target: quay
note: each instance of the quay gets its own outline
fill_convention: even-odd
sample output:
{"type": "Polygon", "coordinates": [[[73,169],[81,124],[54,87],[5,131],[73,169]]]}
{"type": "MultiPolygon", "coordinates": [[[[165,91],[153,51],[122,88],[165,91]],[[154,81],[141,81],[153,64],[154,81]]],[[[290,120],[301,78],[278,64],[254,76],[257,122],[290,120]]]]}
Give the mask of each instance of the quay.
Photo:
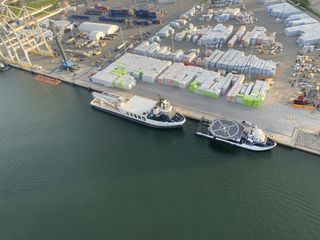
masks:
{"type": "MultiPolygon", "coordinates": [[[[41,75],[42,82],[46,79],[56,79],[50,83],[60,81],[85,88],[91,91],[101,91],[109,90],[126,95],[135,95],[155,100],[160,95],[167,97],[175,107],[188,118],[197,121],[203,117],[210,119],[221,118],[225,117],[239,121],[245,120],[253,123],[264,129],[271,138],[281,145],[315,154],[320,156],[320,110],[297,109],[290,106],[289,101],[300,95],[301,88],[293,85],[293,76],[297,54],[302,51],[296,43],[297,38],[284,35],[284,23],[275,23],[275,18],[269,16],[264,5],[255,0],[246,1],[245,8],[241,10],[239,4],[232,7],[233,11],[242,11],[243,16],[247,16],[250,24],[230,19],[222,25],[212,19],[204,21],[210,14],[206,6],[196,11],[194,6],[196,1],[184,1],[183,7],[178,3],[160,6],[167,12],[159,24],[151,24],[147,26],[128,26],[119,23],[120,31],[101,39],[100,54],[94,46],[95,54],[88,56],[84,53],[92,50],[92,44],[98,41],[91,41],[86,47],[82,46],[88,40],[80,34],[75,37],[78,42],[77,46],[70,42],[71,32],[65,34],[61,41],[55,41],[67,51],[60,51],[60,55],[65,55],[76,65],[73,71],[62,70],[60,66],[65,67],[68,59],[52,58],[52,54],[35,54],[30,50],[27,59],[33,63],[27,68],[24,61],[19,64],[13,59],[7,61],[12,67],[41,75]],[[264,91],[263,103],[255,104],[251,100],[246,106],[244,101],[236,101],[237,94],[243,87],[239,81],[231,95],[232,104],[226,97],[226,92],[222,93],[220,98],[214,99],[190,92],[187,88],[187,84],[172,84],[172,78],[158,80],[152,64],[146,66],[151,73],[145,80],[132,79],[129,72],[134,73],[143,67],[129,63],[125,66],[129,69],[124,69],[127,75],[126,82],[121,88],[130,89],[130,91],[118,88],[108,88],[104,86],[120,86],[106,81],[109,77],[91,81],[90,77],[101,71],[101,73],[125,53],[132,53],[146,55],[158,60],[167,59],[173,52],[162,53],[163,48],[168,50],[167,46],[178,51],[184,59],[189,59],[185,66],[189,63],[199,66],[213,74],[214,70],[222,70],[226,72],[242,71],[246,78],[248,91],[238,95],[251,96],[248,82],[255,85],[260,76],[274,75],[270,79],[271,90],[261,87],[264,91]],[[243,36],[244,41],[212,47],[208,49],[201,40],[199,45],[187,39],[179,39],[180,35],[188,29],[193,32],[195,27],[204,25],[207,30],[214,26],[226,33],[231,34],[231,29],[222,26],[230,24],[238,29],[237,33],[242,32],[240,25],[244,25],[248,34],[243,36]],[[267,51],[256,46],[249,47],[249,42],[258,42],[253,37],[258,30],[268,34],[263,37],[264,41],[275,41],[275,34],[268,33],[276,33],[277,44],[267,51]],[[151,37],[153,42],[159,34],[163,36],[159,42],[150,44],[157,49],[157,55],[149,55],[153,53],[143,49],[143,42],[151,37]],[[185,22],[176,31],[175,37],[170,37],[168,24],[173,26],[180,25],[176,21],[185,22]],[[181,17],[192,14],[196,14],[186,20],[176,20],[181,17]],[[190,52],[191,49],[199,51],[198,58],[191,62],[191,57],[198,56],[195,52],[190,52]],[[253,62],[246,71],[248,61],[253,62]],[[238,54],[251,57],[241,58],[238,54]],[[202,64],[195,64],[199,58],[202,64]],[[275,51],[280,45],[281,51],[275,51]],[[241,67],[235,63],[241,61],[241,67]],[[220,51],[215,55],[214,50],[220,51]],[[207,50],[213,51],[210,55],[207,50]],[[252,14],[247,13],[252,10],[252,14]],[[182,88],[170,86],[174,85],[182,88]]],[[[97,21],[101,25],[99,17],[87,16],[90,26],[96,26],[97,21]]],[[[119,9],[118,1],[113,3],[108,2],[108,8],[119,9]]],[[[131,6],[131,1],[122,0],[123,6],[131,6]]],[[[85,12],[86,8],[78,6],[79,12],[85,12]]],[[[78,19],[76,22],[80,27],[84,20],[78,19]]],[[[145,8],[144,3],[140,2],[137,7],[145,8]]],[[[312,74],[308,74],[313,80],[318,79],[312,74]]],[[[41,40],[43,50],[47,43],[41,40]]],[[[174,58],[171,62],[182,63],[174,58]]],[[[224,40],[229,38],[224,33],[224,40]]],[[[17,37],[12,35],[12,40],[17,37]]],[[[210,30],[207,34],[212,35],[210,30]]]]}
{"type": "MultiPolygon", "coordinates": [[[[156,100],[159,94],[162,94],[169,98],[178,111],[185,115],[189,120],[198,121],[204,117],[211,120],[223,117],[229,117],[229,116],[211,112],[204,110],[198,110],[197,107],[186,104],[180,101],[171,100],[174,98],[165,91],[158,91],[158,94],[146,95],[144,89],[139,89],[142,91],[133,91],[129,92],[119,89],[112,88],[107,88],[101,85],[93,83],[87,79],[87,80],[82,77],[74,77],[63,75],[51,74],[45,71],[27,68],[18,65],[10,64],[12,67],[32,73],[42,75],[49,78],[56,79],[69,84],[87,89],[90,91],[95,91],[102,92],[106,90],[112,91],[117,94],[121,94],[127,96],[138,95],[156,100]]],[[[265,128],[264,129],[268,136],[279,144],[290,148],[299,150],[320,156],[320,135],[307,129],[296,127],[295,126],[291,132],[285,133],[281,132],[281,124],[278,129],[276,128],[271,129],[265,128]]],[[[204,97],[195,95],[195,97],[200,97],[214,103],[217,100],[207,99],[204,97]]],[[[255,123],[262,127],[266,125],[262,122],[255,122],[255,123]]],[[[240,118],[233,117],[231,118],[237,121],[245,120],[240,118]]],[[[270,121],[273,119],[265,119],[265,121],[270,121]]],[[[156,88],[153,92],[157,92],[156,88]]]]}

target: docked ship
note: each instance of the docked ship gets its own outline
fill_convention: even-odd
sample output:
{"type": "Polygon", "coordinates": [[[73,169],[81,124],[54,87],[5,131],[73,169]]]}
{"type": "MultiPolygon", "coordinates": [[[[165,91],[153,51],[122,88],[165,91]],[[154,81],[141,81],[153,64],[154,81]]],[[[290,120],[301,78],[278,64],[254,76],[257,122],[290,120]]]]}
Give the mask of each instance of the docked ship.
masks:
{"type": "Polygon", "coordinates": [[[232,145],[246,149],[254,151],[265,151],[270,150],[276,146],[277,144],[264,133],[264,131],[258,128],[254,125],[248,122],[244,121],[241,123],[232,120],[226,119],[218,119],[211,121],[204,119],[200,121],[196,134],[213,140],[232,145]]]}
{"type": "Polygon", "coordinates": [[[137,96],[133,96],[129,98],[107,92],[99,93],[94,91],[92,94],[94,98],[90,103],[92,107],[98,110],[116,115],[123,118],[145,125],[152,127],[159,128],[176,128],[180,127],[185,123],[186,119],[183,115],[177,112],[175,108],[171,105],[169,101],[165,99],[160,97],[159,101],[155,101],[145,98],[137,96]]]}
{"type": "Polygon", "coordinates": [[[0,62],[0,73],[2,71],[6,71],[10,69],[10,66],[4,64],[0,62]]]}

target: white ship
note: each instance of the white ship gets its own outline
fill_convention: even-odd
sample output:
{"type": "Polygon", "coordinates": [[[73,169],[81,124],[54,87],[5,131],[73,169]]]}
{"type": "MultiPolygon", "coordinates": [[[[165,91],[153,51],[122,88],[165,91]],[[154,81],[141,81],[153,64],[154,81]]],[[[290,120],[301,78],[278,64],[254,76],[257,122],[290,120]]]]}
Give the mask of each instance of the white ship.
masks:
{"type": "Polygon", "coordinates": [[[90,103],[92,107],[101,111],[107,112],[132,121],[145,125],[157,128],[174,128],[181,127],[185,123],[186,119],[182,114],[178,113],[166,99],[160,98],[158,102],[145,98],[137,96],[133,96],[130,98],[125,98],[121,96],[106,92],[101,93],[93,92],[92,94],[94,98],[90,103]]]}
{"type": "Polygon", "coordinates": [[[196,134],[213,140],[237,146],[246,149],[254,151],[265,151],[270,150],[277,145],[272,139],[268,138],[266,134],[260,129],[248,122],[244,121],[241,124],[232,120],[224,119],[217,119],[213,121],[206,120],[202,120],[199,124],[196,134]]]}

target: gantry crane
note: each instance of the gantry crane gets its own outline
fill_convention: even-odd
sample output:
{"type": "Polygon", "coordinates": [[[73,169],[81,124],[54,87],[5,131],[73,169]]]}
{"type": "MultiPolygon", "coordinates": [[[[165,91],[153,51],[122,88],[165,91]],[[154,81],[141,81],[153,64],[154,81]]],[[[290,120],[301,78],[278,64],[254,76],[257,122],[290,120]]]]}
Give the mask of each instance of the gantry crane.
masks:
{"type": "Polygon", "coordinates": [[[64,10],[62,7],[57,8],[49,12],[48,10],[53,8],[53,5],[49,5],[40,9],[25,6],[21,7],[10,6],[5,4],[0,4],[0,58],[9,63],[25,66],[31,66],[33,65],[28,54],[33,53],[50,57],[54,57],[53,51],[44,36],[43,31],[39,26],[39,22],[60,13],[64,10]]]}

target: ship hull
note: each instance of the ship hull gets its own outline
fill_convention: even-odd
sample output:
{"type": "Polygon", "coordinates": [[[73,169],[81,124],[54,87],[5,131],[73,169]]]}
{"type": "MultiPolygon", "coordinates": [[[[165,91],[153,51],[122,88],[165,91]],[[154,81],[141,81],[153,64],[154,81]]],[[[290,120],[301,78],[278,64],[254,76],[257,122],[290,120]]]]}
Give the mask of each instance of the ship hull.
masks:
{"type": "Polygon", "coordinates": [[[102,108],[96,105],[92,105],[91,103],[92,108],[96,109],[96,110],[100,111],[117,116],[130,121],[146,126],[154,128],[164,129],[168,129],[181,128],[185,121],[174,124],[169,125],[165,125],[161,122],[159,122],[159,124],[142,121],[127,116],[118,112],[113,111],[110,109],[102,108]]]}
{"type": "Polygon", "coordinates": [[[211,136],[213,135],[208,135],[200,132],[196,132],[197,135],[205,137],[210,139],[213,141],[221,142],[221,143],[230,145],[245,149],[247,150],[259,152],[268,151],[274,148],[277,144],[270,139],[269,140],[270,142],[271,140],[273,144],[269,146],[261,146],[251,145],[244,143],[239,143],[215,137],[211,136]]]}

